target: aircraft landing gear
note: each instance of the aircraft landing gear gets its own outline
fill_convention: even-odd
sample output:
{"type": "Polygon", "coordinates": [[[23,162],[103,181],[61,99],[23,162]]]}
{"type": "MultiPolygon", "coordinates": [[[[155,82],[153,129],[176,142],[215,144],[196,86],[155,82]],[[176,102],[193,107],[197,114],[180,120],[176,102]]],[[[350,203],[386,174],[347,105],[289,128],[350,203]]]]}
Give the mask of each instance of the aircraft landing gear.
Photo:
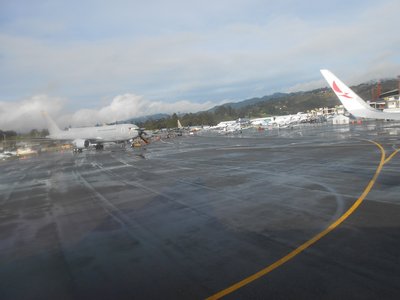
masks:
{"type": "Polygon", "coordinates": [[[82,153],[82,149],[80,148],[74,148],[73,151],[74,154],[81,153],[82,153]]]}

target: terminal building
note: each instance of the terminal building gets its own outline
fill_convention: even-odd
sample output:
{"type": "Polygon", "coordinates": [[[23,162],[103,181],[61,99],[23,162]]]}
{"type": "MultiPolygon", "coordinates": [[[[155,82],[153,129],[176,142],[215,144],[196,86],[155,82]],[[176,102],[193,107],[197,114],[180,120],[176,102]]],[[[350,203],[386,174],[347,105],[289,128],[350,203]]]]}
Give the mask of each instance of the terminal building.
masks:
{"type": "Polygon", "coordinates": [[[371,107],[385,111],[390,112],[400,112],[400,98],[399,94],[400,88],[400,76],[398,76],[398,88],[382,93],[381,92],[381,85],[379,81],[378,83],[377,88],[372,90],[372,95],[374,100],[370,101],[368,101],[371,107]]]}

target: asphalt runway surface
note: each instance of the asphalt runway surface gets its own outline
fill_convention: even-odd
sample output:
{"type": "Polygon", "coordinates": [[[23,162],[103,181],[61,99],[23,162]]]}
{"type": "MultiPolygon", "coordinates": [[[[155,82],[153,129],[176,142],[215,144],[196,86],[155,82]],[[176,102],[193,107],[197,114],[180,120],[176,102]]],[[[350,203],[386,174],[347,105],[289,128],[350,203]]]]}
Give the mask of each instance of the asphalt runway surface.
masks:
{"type": "Polygon", "coordinates": [[[206,299],[336,299],[400,299],[400,180],[399,127],[385,122],[345,126],[318,125],[301,128],[246,133],[228,136],[184,136],[155,142],[141,149],[124,150],[114,147],[100,151],[85,151],[81,154],[63,153],[43,154],[37,157],[0,163],[0,299],[206,299]]]}

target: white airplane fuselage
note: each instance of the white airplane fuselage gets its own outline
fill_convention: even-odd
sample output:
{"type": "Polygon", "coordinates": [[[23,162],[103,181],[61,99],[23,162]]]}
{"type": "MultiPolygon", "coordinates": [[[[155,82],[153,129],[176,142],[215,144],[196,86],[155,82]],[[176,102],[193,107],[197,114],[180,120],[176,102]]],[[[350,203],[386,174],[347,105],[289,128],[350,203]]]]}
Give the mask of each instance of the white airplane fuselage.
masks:
{"type": "Polygon", "coordinates": [[[75,148],[79,150],[95,145],[97,149],[103,149],[103,143],[114,142],[124,142],[131,141],[136,138],[141,136],[142,133],[136,125],[130,124],[124,124],[108,125],[91,127],[71,128],[67,130],[60,130],[56,123],[45,113],[43,113],[47,123],[50,135],[47,138],[59,140],[71,141],[75,148]]]}
{"type": "Polygon", "coordinates": [[[71,128],[67,130],[56,132],[51,133],[48,137],[53,139],[66,140],[70,140],[81,139],[93,141],[108,142],[127,141],[133,139],[137,137],[139,128],[135,125],[131,124],[119,124],[115,125],[109,125],[94,127],[71,128]]]}

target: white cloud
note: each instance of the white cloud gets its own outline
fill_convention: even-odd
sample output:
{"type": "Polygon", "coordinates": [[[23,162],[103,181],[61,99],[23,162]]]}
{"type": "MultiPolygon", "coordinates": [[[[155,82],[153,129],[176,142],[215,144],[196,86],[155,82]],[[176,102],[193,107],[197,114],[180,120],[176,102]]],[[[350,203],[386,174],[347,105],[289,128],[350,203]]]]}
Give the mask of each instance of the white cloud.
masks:
{"type": "Polygon", "coordinates": [[[62,118],[64,123],[69,121],[71,126],[90,126],[97,123],[107,123],[119,120],[124,120],[137,117],[151,115],[161,113],[165,113],[169,114],[181,112],[182,113],[195,112],[208,109],[216,105],[215,102],[210,101],[202,103],[196,103],[184,100],[171,103],[167,103],[160,101],[153,101],[145,99],[144,97],[132,94],[125,94],[123,95],[119,95],[113,98],[110,104],[97,109],[81,109],[69,116],[65,116],[62,118]]]}
{"type": "Polygon", "coordinates": [[[0,129],[5,130],[13,130],[23,132],[33,129],[40,129],[45,128],[45,123],[40,111],[46,110],[51,115],[58,115],[62,108],[64,103],[64,99],[51,97],[44,95],[38,95],[21,101],[15,102],[0,102],[0,129]]]}
{"type": "MultiPolygon", "coordinates": [[[[215,102],[209,101],[202,103],[196,103],[185,100],[178,101],[171,103],[167,103],[160,101],[153,101],[145,99],[144,97],[132,94],[123,94],[113,98],[110,103],[102,107],[91,109],[81,109],[73,113],[64,113],[64,105],[67,101],[64,99],[42,95],[35,96],[18,102],[0,102],[0,129],[5,130],[14,130],[20,132],[25,132],[34,129],[40,129],[45,128],[45,123],[41,115],[41,111],[46,111],[49,115],[55,119],[57,124],[62,128],[70,125],[74,127],[83,126],[92,126],[99,123],[106,123],[160,113],[166,113],[171,114],[175,112],[178,113],[195,112],[208,109],[216,105],[215,102]]],[[[224,101],[217,103],[221,105],[224,101]]]]}
{"type": "MultiPolygon", "coordinates": [[[[253,1],[249,6],[245,0],[234,5],[205,3],[190,11],[192,4],[186,4],[189,14],[178,13],[175,17],[173,8],[167,11],[169,17],[162,23],[156,23],[164,17],[164,9],[154,10],[154,5],[148,6],[144,4],[143,10],[125,10],[123,22],[119,23],[122,14],[112,14],[105,10],[98,16],[98,5],[93,13],[87,16],[92,21],[79,23],[85,14],[81,11],[75,21],[56,17],[52,19],[31,17],[12,24],[13,31],[0,27],[0,89],[4,98],[13,99],[26,95],[45,94],[61,95],[68,104],[67,108],[78,111],[74,114],[66,115],[59,112],[60,119],[67,125],[108,121],[125,118],[129,111],[132,116],[164,112],[201,110],[218,104],[207,99],[229,99],[237,100],[270,94],[274,92],[304,90],[325,85],[319,72],[320,68],[329,68],[351,85],[377,77],[391,77],[398,75],[400,38],[392,31],[396,28],[400,6],[399,1],[392,1],[348,3],[345,11],[335,3],[330,4],[335,10],[325,8],[320,2],[301,4],[291,1],[267,5],[262,1],[253,1]],[[114,95],[118,95],[107,105],[94,104],[95,99],[110,99],[114,95]],[[133,91],[154,100],[150,101],[140,96],[123,93],[133,91]],[[21,28],[31,28],[36,34],[29,35],[29,30],[21,32],[21,28]],[[116,28],[111,25],[116,25],[119,30],[115,35],[108,28],[116,28]],[[46,27],[55,29],[55,34],[45,31],[46,27]],[[243,9],[248,17],[236,15],[243,9]],[[219,11],[231,12],[217,18],[219,11]],[[89,110],[82,109],[89,106],[101,108],[89,110]],[[182,23],[173,23],[176,16],[182,23]],[[109,19],[116,22],[109,25],[109,19]]],[[[124,10],[119,6],[111,6],[115,9],[124,10]]]]}

